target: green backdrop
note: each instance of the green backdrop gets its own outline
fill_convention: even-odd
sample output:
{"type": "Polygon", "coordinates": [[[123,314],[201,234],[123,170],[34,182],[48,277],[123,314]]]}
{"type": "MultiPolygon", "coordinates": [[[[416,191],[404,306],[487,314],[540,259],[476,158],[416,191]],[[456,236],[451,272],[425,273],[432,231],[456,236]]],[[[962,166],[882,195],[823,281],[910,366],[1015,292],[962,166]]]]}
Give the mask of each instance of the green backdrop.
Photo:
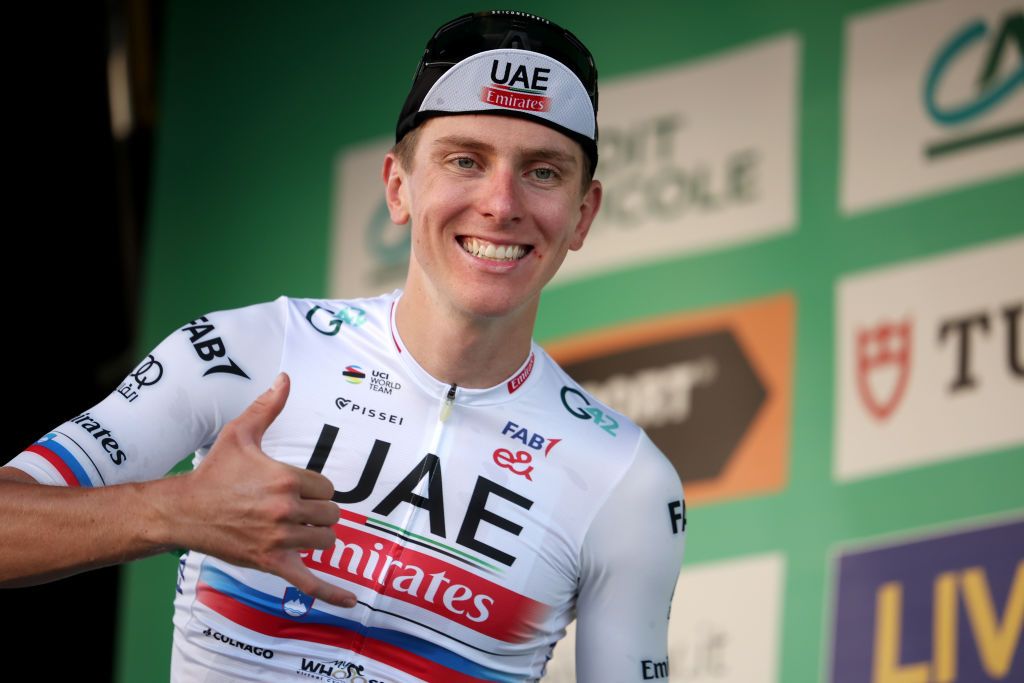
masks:
{"type": "MultiPolygon", "coordinates": [[[[792,433],[788,484],[781,494],[697,507],[691,513],[686,565],[760,552],[782,551],[787,559],[780,681],[818,680],[828,651],[829,553],[838,542],[1016,510],[1024,506],[1022,446],[840,486],[832,478],[834,367],[834,283],[844,273],[1022,233],[1020,198],[1024,183],[1020,174],[846,218],[839,210],[840,114],[844,17],[890,2],[859,0],[845,2],[724,0],[712,3],[644,0],[613,4],[560,0],[519,6],[571,27],[595,52],[602,77],[615,77],[699,57],[789,30],[801,36],[797,226],[784,236],[576,282],[545,293],[537,335],[540,341],[669,312],[713,306],[790,290],[798,300],[792,433]]],[[[272,299],[278,295],[321,296],[326,293],[334,159],[340,148],[390,134],[426,37],[443,20],[480,7],[469,3],[217,2],[168,2],[162,61],[161,105],[140,356],[181,323],[205,312],[272,299]]],[[[176,557],[164,555],[129,566],[123,588],[118,664],[120,681],[162,680],[168,667],[176,557]]]]}

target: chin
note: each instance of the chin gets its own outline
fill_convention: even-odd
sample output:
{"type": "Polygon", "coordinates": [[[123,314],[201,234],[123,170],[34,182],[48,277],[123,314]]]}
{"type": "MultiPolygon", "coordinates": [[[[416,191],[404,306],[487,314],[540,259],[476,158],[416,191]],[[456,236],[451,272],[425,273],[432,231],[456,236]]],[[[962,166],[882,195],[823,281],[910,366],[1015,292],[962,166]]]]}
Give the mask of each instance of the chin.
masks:
{"type": "Polygon", "coordinates": [[[519,313],[528,304],[528,300],[512,297],[497,295],[488,297],[485,292],[478,291],[464,300],[464,308],[474,316],[486,318],[500,318],[519,313]]]}

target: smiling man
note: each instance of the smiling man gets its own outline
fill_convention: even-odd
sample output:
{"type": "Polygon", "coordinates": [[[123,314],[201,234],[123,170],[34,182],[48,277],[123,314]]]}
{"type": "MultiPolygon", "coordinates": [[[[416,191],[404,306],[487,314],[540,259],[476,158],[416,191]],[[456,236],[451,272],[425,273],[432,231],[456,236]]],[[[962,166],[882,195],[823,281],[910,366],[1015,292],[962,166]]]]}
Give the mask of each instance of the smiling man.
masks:
{"type": "Polygon", "coordinates": [[[536,681],[569,623],[576,618],[578,680],[590,683],[667,679],[667,616],[684,549],[685,503],[676,471],[639,428],[583,391],[531,340],[541,293],[570,250],[580,249],[601,203],[601,185],[591,178],[597,161],[597,79],[591,55],[573,35],[543,19],[518,12],[486,12],[460,17],[439,29],[428,44],[397,126],[396,145],[383,162],[383,179],[391,219],[411,229],[412,247],[405,289],[367,300],[288,299],[204,315],[172,332],[107,399],[44,436],[0,471],[0,512],[5,516],[0,582],[24,585],[177,547],[190,549],[181,559],[175,602],[172,680],[536,681]],[[185,476],[157,478],[192,450],[196,468],[185,476]]]}

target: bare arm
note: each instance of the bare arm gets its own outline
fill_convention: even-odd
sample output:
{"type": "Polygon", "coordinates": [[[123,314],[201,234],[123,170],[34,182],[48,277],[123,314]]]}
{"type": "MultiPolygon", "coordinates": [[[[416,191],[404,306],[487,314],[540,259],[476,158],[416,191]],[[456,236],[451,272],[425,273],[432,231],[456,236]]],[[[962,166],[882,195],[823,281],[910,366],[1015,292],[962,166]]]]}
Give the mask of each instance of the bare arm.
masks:
{"type": "Polygon", "coordinates": [[[173,544],[160,544],[156,528],[160,522],[154,498],[166,494],[170,480],[88,489],[73,489],[36,484],[30,476],[13,467],[0,468],[0,516],[5,521],[0,528],[0,587],[18,587],[43,583],[86,570],[119,563],[172,549],[173,544]]]}
{"type": "Polygon", "coordinates": [[[119,563],[180,547],[201,551],[240,566],[252,567],[280,575],[308,595],[342,606],[355,605],[354,594],[317,579],[301,562],[298,550],[333,547],[335,538],[332,527],[339,517],[338,506],[332,502],[333,484],[322,475],[276,462],[260,451],[262,435],[284,406],[291,385],[283,372],[274,387],[256,399],[240,416],[225,425],[203,462],[191,473],[159,480],[90,489],[72,489],[35,484],[30,476],[13,467],[0,468],[0,584],[5,587],[34,585],[89,569],[119,563]]]}

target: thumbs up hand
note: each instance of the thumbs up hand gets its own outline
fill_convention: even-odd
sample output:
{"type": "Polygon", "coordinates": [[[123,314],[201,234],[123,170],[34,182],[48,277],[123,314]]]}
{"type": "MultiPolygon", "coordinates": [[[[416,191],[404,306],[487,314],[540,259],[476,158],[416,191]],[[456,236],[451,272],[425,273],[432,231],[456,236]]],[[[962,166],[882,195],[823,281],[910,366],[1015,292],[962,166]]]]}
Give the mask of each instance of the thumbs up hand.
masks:
{"type": "Polygon", "coordinates": [[[180,545],[214,556],[236,565],[258,569],[278,575],[307,595],[342,607],[353,607],[356,603],[355,594],[319,579],[303,564],[298,554],[300,550],[333,548],[336,538],[332,528],[340,516],[339,507],[331,500],[334,490],[333,483],[321,474],[280,463],[267,456],[261,449],[263,434],[285,406],[290,387],[288,376],[281,372],[270,389],[259,397],[238,417],[225,425],[206,457],[193,472],[176,478],[178,485],[173,507],[168,513],[174,526],[173,536],[180,545]]]}

